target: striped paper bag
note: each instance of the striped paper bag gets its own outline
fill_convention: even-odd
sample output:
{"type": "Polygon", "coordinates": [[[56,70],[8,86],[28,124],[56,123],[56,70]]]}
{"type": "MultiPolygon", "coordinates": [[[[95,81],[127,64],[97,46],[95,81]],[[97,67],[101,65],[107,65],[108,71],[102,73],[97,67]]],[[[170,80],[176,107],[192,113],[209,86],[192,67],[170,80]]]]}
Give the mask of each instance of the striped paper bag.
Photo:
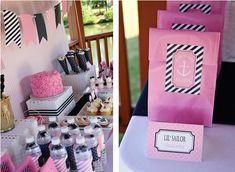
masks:
{"type": "Polygon", "coordinates": [[[212,121],[214,101],[216,82],[217,65],[220,37],[220,33],[216,32],[196,32],[182,31],[160,30],[151,27],[149,38],[149,66],[148,111],[148,116],[151,121],[184,123],[205,125],[205,126],[211,127],[212,121]]]}
{"type": "Polygon", "coordinates": [[[221,38],[220,51],[218,59],[218,73],[219,73],[222,60],[221,54],[222,42],[222,37],[223,29],[224,23],[223,25],[224,16],[220,14],[212,14],[208,15],[203,13],[188,13],[172,12],[159,10],[158,13],[157,23],[158,29],[180,30],[194,31],[201,32],[220,32],[221,34],[221,38]]]}

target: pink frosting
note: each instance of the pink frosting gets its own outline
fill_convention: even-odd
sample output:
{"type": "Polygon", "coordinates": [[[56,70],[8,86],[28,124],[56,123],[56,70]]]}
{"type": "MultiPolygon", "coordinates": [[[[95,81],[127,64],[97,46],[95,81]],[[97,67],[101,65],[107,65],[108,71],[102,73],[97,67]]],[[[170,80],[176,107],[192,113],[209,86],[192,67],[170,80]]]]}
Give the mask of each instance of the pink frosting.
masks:
{"type": "Polygon", "coordinates": [[[38,73],[35,74],[30,77],[30,84],[32,89],[33,97],[41,98],[45,98],[55,96],[63,92],[64,90],[60,73],[54,70],[55,71],[45,71],[38,73]]]}

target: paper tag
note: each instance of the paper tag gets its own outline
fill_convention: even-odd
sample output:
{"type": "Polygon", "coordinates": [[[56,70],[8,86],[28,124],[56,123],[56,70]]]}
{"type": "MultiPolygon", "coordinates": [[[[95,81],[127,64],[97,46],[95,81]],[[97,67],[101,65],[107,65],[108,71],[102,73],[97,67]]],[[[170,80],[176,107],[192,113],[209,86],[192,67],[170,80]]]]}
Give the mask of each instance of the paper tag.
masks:
{"type": "Polygon", "coordinates": [[[147,147],[147,157],[151,158],[166,159],[176,160],[193,161],[201,161],[202,155],[203,133],[203,126],[201,125],[182,124],[172,123],[153,122],[149,122],[148,126],[147,147]]]}
{"type": "Polygon", "coordinates": [[[204,47],[202,46],[193,45],[179,44],[167,44],[166,70],[165,83],[165,90],[166,92],[175,93],[182,93],[187,94],[200,95],[202,76],[203,61],[204,47]]]}
{"type": "Polygon", "coordinates": [[[195,136],[189,131],[184,131],[170,130],[160,129],[155,135],[155,147],[156,147],[158,151],[163,152],[185,153],[191,153],[194,149],[195,140],[195,136]]]}

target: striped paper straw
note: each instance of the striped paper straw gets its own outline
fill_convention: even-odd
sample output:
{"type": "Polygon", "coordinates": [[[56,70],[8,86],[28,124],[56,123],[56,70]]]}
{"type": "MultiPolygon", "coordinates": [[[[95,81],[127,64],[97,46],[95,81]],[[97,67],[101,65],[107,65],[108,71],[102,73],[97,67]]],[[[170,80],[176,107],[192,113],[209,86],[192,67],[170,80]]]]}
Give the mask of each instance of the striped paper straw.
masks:
{"type": "Polygon", "coordinates": [[[95,172],[103,172],[103,169],[102,162],[99,160],[95,161],[92,162],[94,169],[95,172]]]}
{"type": "Polygon", "coordinates": [[[102,163],[105,164],[107,163],[107,158],[106,154],[105,145],[104,135],[102,134],[103,135],[99,135],[97,138],[99,144],[98,147],[98,155],[100,158],[102,163]]]}
{"type": "Polygon", "coordinates": [[[66,157],[61,159],[55,160],[53,160],[55,166],[58,172],[67,172],[68,170],[66,166],[66,162],[67,156],[66,157]]]}
{"type": "Polygon", "coordinates": [[[98,143],[99,143],[97,151],[98,151],[98,156],[101,157],[101,153],[105,148],[105,146],[104,141],[105,143],[104,139],[104,135],[102,134],[103,135],[99,135],[97,138],[98,143]]]}
{"type": "Polygon", "coordinates": [[[31,158],[37,169],[41,168],[39,166],[38,160],[40,156],[36,156],[38,157],[31,157],[31,158]]]}
{"type": "Polygon", "coordinates": [[[106,149],[103,149],[101,153],[101,160],[104,165],[105,163],[106,165],[107,161],[106,149]]]}
{"type": "Polygon", "coordinates": [[[76,162],[77,166],[77,170],[80,172],[93,172],[92,165],[92,155],[90,158],[85,161],[83,161],[77,160],[76,162]]]}

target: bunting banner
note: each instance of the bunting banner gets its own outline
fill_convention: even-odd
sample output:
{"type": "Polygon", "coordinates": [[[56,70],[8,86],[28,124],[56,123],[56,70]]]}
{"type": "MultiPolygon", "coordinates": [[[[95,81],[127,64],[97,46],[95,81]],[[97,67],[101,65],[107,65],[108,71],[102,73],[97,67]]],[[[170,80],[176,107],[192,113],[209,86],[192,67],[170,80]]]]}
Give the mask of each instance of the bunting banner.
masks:
{"type": "Polygon", "coordinates": [[[60,23],[61,25],[61,10],[60,3],[56,5],[55,8],[55,14],[56,28],[57,28],[60,23]]]}
{"type": "Polygon", "coordinates": [[[67,0],[62,0],[62,14],[63,18],[68,11],[68,7],[67,0]]]}
{"type": "Polygon", "coordinates": [[[21,48],[22,42],[22,37],[25,44],[27,44],[31,42],[36,43],[37,41],[37,36],[40,44],[41,40],[42,42],[42,38],[48,39],[47,29],[49,29],[53,32],[55,31],[59,24],[61,24],[62,20],[61,15],[65,15],[70,7],[72,3],[72,1],[62,0],[61,2],[54,6],[50,9],[42,13],[33,14],[33,16],[29,14],[20,14],[20,16],[17,16],[16,13],[8,10],[4,10],[0,12],[4,15],[3,16],[5,29],[5,42],[7,47],[12,42],[14,42],[20,48],[21,48]],[[61,10],[61,5],[63,10],[62,12],[61,10]],[[22,25],[22,30],[21,32],[21,27],[22,25]],[[44,17],[45,15],[45,19],[44,21],[44,17]],[[33,21],[35,18],[35,22],[33,21]],[[46,19],[46,24],[45,22],[46,19]],[[20,25],[21,22],[21,26],[20,25]]]}
{"type": "Polygon", "coordinates": [[[20,25],[18,16],[13,12],[12,11],[4,10],[3,9],[3,14],[5,30],[5,38],[6,46],[8,46],[11,42],[15,42],[16,45],[20,48],[21,48],[21,38],[20,25]]]}
{"type": "Polygon", "coordinates": [[[49,29],[53,32],[52,33],[56,30],[56,26],[55,19],[54,9],[51,9],[46,12],[47,25],[48,27],[46,28],[51,28],[49,29]]]}
{"type": "Polygon", "coordinates": [[[36,43],[36,36],[37,38],[35,24],[33,22],[32,16],[27,14],[21,14],[20,16],[21,22],[23,33],[23,39],[25,44],[27,44],[31,42],[34,43],[36,43]]]}
{"type": "Polygon", "coordinates": [[[37,31],[39,40],[39,44],[41,42],[42,38],[45,38],[47,41],[47,33],[45,23],[43,16],[43,14],[41,13],[37,13],[39,14],[34,14],[36,23],[37,31]]]}

